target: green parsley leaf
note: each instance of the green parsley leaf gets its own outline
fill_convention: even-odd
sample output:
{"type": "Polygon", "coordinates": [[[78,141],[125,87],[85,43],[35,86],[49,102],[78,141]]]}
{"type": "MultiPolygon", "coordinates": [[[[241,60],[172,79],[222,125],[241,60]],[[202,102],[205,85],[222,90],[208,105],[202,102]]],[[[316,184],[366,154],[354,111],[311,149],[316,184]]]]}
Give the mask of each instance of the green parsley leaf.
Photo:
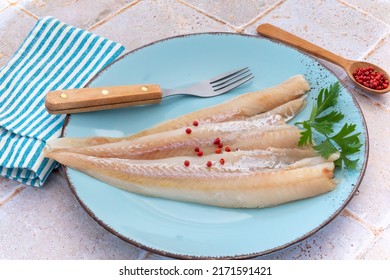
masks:
{"type": "Polygon", "coordinates": [[[311,145],[313,142],[312,138],[312,134],[311,127],[308,122],[303,122],[302,125],[306,130],[307,131],[301,131],[301,136],[298,145],[300,147],[302,147],[308,144],[311,145]]]}
{"type": "Polygon", "coordinates": [[[333,127],[332,129],[333,124],[332,122],[324,121],[320,123],[314,122],[311,123],[312,128],[313,128],[319,132],[320,133],[326,135],[326,134],[330,134],[334,132],[333,127]]]}
{"type": "Polygon", "coordinates": [[[336,111],[331,111],[331,112],[324,116],[315,118],[315,121],[320,123],[326,121],[336,123],[341,121],[344,117],[345,116],[341,113],[336,111]]]}
{"type": "Polygon", "coordinates": [[[341,147],[344,153],[348,155],[351,155],[356,153],[359,152],[362,145],[360,142],[355,142],[341,147]]]}
{"type": "Polygon", "coordinates": [[[359,160],[360,159],[351,160],[345,156],[341,155],[340,158],[335,161],[335,166],[340,168],[344,165],[347,169],[355,169],[359,160]]]}
{"type": "Polygon", "coordinates": [[[317,99],[317,107],[316,112],[317,110],[317,116],[327,109],[333,106],[337,103],[337,100],[340,89],[339,83],[336,82],[336,83],[330,86],[329,89],[321,89],[319,95],[317,99]]]}
{"type": "Polygon", "coordinates": [[[316,104],[314,104],[308,120],[295,123],[295,125],[303,127],[298,145],[300,147],[307,145],[313,145],[314,149],[318,151],[321,156],[327,159],[334,153],[339,152],[341,157],[335,161],[335,165],[339,167],[345,166],[347,168],[356,168],[359,159],[351,160],[349,156],[359,152],[362,145],[359,138],[360,133],[354,133],[357,125],[345,123],[339,131],[334,135],[334,125],[341,122],[344,117],[342,113],[335,110],[329,111],[337,102],[337,99],[339,95],[340,86],[337,82],[328,88],[321,89],[318,95],[316,104]],[[322,136],[323,141],[316,145],[313,144],[313,133],[317,132],[319,137],[322,136]]]}
{"type": "Polygon", "coordinates": [[[335,154],[333,153],[338,152],[338,150],[337,148],[333,146],[332,142],[328,139],[317,145],[313,146],[314,149],[318,151],[321,155],[323,157],[326,159],[328,159],[330,155],[335,154]]]}

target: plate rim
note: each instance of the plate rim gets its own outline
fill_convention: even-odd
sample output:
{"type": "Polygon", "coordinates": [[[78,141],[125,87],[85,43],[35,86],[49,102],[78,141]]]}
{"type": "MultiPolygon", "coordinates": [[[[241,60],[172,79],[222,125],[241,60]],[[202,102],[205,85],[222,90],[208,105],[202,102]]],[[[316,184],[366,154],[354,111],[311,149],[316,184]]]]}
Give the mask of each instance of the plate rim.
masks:
{"type": "MultiPolygon", "coordinates": [[[[84,87],[85,89],[103,73],[116,63],[141,50],[156,44],[175,39],[207,35],[216,35],[246,37],[255,39],[264,40],[292,49],[304,55],[309,57],[326,69],[332,74],[351,97],[362,118],[362,122],[366,137],[365,146],[364,161],[357,181],[352,191],[337,210],[319,225],[298,238],[279,246],[263,251],[229,256],[199,256],[174,253],[150,247],[121,234],[98,218],[88,206],[83,201],[78,194],[75,186],[71,180],[68,171],[68,166],[60,165],[69,187],[77,201],[92,219],[109,232],[124,241],[139,248],[158,255],[171,258],[191,260],[213,260],[218,259],[222,260],[227,259],[248,259],[266,255],[289,247],[304,240],[313,235],[330,223],[345,209],[357,192],[364,177],[369,157],[369,136],[366,121],[362,110],[356,98],[349,88],[329,67],[325,65],[316,57],[291,46],[273,39],[250,34],[243,34],[228,32],[201,32],[199,33],[194,33],[177,35],[157,40],[128,51],[102,69],[93,76],[84,87]]],[[[63,124],[60,137],[64,137],[69,123],[71,119],[71,115],[67,114],[63,124]]]]}

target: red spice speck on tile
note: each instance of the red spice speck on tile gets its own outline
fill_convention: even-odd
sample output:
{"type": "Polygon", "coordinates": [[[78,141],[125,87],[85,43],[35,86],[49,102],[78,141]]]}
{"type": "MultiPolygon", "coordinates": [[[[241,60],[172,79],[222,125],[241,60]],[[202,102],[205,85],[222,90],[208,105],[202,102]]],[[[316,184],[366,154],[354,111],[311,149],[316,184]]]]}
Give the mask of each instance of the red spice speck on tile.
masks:
{"type": "Polygon", "coordinates": [[[187,168],[190,164],[189,160],[185,160],[184,163],[184,164],[187,168]]]}
{"type": "Polygon", "coordinates": [[[192,130],[189,128],[188,128],[184,131],[188,134],[191,134],[192,130]]]}
{"type": "Polygon", "coordinates": [[[212,162],[211,161],[207,161],[207,164],[206,162],[207,167],[211,167],[212,166],[212,162]]]}
{"type": "Polygon", "coordinates": [[[199,122],[195,120],[194,122],[193,120],[193,126],[198,126],[199,124],[199,122]]]}

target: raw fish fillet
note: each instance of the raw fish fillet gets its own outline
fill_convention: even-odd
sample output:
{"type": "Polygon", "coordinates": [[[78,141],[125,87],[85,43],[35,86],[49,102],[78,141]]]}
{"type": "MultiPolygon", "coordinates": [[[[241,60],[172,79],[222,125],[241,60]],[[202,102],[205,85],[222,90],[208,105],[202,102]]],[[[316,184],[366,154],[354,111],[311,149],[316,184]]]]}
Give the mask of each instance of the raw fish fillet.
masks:
{"type": "Polygon", "coordinates": [[[300,132],[298,128],[294,126],[284,124],[280,119],[274,116],[270,117],[251,121],[234,121],[218,123],[207,123],[201,124],[197,127],[192,127],[190,135],[186,133],[186,129],[182,128],[122,141],[87,147],[62,149],[48,147],[45,151],[45,156],[48,157],[53,153],[63,150],[71,152],[99,157],[112,158],[143,159],[155,159],[179,156],[196,156],[195,147],[199,147],[204,155],[214,153],[218,147],[214,142],[217,137],[223,145],[222,149],[228,147],[232,150],[242,150],[265,149],[270,147],[283,148],[296,148],[300,137],[300,132]]]}
{"type": "Polygon", "coordinates": [[[327,160],[317,156],[313,150],[279,150],[275,149],[271,151],[241,151],[216,155],[215,154],[201,158],[176,157],[158,160],[138,160],[102,158],[67,152],[58,152],[51,154],[52,158],[65,165],[85,173],[111,185],[131,192],[143,195],[223,207],[236,208],[257,208],[268,207],[292,201],[315,196],[334,190],[336,184],[332,178],[334,167],[333,160],[337,159],[338,155],[333,155],[327,160]],[[186,159],[190,161],[190,165],[186,167],[183,163],[186,159]],[[206,160],[212,162],[211,168],[205,165],[206,160]],[[220,158],[224,158],[224,165],[219,162],[220,158]]]}

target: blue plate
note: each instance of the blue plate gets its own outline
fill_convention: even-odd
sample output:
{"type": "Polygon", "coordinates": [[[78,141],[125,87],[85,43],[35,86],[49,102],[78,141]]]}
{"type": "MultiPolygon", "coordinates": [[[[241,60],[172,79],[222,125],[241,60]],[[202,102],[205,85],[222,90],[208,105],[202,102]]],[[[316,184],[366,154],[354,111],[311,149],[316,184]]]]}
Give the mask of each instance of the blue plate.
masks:
{"type": "MultiPolygon", "coordinates": [[[[357,189],[365,170],[368,153],[368,136],[365,122],[360,109],[352,94],[343,85],[337,107],[346,115],[345,121],[355,123],[364,144],[360,152],[356,155],[360,160],[356,170],[337,170],[335,176],[339,182],[335,190],[327,194],[266,209],[227,209],[147,197],[126,192],[111,186],[71,169],[66,170],[71,187],[80,203],[93,218],[112,233],[131,243],[156,253],[177,258],[247,258],[264,254],[284,248],[309,236],[331,221],[348,203],[357,189]]],[[[284,45],[254,36],[225,33],[208,33],[176,37],[156,42],[129,53],[97,75],[89,87],[100,86],[147,83],[158,83],[164,88],[174,88],[200,80],[237,68],[248,66],[256,77],[249,83],[221,96],[205,99],[185,96],[167,98],[161,104],[73,115],[69,118],[65,131],[65,136],[73,137],[96,136],[112,136],[119,137],[145,129],[157,123],[189,112],[220,103],[233,97],[247,92],[273,86],[297,74],[304,74],[312,87],[308,95],[308,104],[295,120],[307,119],[314,100],[320,89],[338,81],[336,76],[311,57],[284,45]]]]}

